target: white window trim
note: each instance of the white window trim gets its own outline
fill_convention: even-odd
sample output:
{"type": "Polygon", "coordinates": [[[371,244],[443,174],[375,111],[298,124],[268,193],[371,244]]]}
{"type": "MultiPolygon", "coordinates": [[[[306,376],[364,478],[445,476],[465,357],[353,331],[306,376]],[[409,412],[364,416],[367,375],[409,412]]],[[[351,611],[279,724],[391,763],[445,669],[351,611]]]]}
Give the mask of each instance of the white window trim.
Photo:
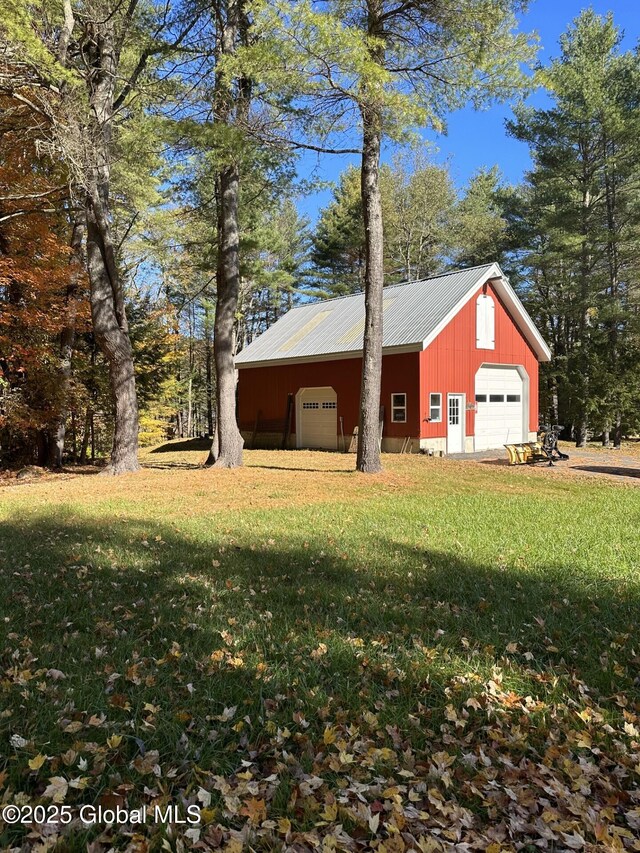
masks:
{"type": "Polygon", "coordinates": [[[429,423],[442,423],[442,393],[438,392],[429,392],[429,423]],[[436,396],[439,398],[439,402],[437,406],[439,410],[439,415],[437,419],[431,417],[431,413],[432,409],[437,407],[432,405],[431,400],[431,396],[436,396]]]}
{"type": "Polygon", "coordinates": [[[406,392],[393,392],[391,395],[391,423],[407,423],[407,396],[406,392]],[[400,396],[404,397],[404,406],[394,406],[394,396],[400,396]],[[395,418],[394,413],[394,409],[403,409],[404,413],[404,417],[400,420],[395,418]]]}

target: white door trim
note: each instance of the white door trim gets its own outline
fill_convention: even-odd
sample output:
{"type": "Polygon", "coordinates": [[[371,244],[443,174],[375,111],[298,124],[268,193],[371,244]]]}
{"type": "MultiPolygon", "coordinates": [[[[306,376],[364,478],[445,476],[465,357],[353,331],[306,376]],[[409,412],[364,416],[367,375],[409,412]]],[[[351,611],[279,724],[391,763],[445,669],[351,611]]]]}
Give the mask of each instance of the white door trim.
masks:
{"type": "Polygon", "coordinates": [[[466,426],[466,415],[465,394],[453,392],[447,394],[446,420],[447,426],[447,453],[454,453],[458,452],[463,453],[465,450],[466,426]],[[449,405],[451,398],[459,398],[460,402],[459,422],[460,444],[460,450],[450,449],[450,431],[449,414],[449,405]]]}

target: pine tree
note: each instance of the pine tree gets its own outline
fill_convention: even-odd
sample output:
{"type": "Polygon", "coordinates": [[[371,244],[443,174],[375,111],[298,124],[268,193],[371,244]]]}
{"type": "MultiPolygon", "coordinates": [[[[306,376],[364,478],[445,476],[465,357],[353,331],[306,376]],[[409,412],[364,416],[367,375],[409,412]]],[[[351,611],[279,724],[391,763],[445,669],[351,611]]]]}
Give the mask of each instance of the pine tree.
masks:
{"type": "Polygon", "coordinates": [[[472,175],[456,210],[454,242],[455,246],[453,253],[456,265],[462,267],[469,267],[493,262],[504,263],[505,235],[507,224],[505,219],[501,197],[504,193],[498,168],[495,166],[489,169],[481,169],[472,175]]]}
{"type": "MultiPolygon", "coordinates": [[[[386,223],[384,251],[385,285],[428,277],[442,270],[453,250],[452,240],[455,229],[455,190],[447,167],[434,164],[424,152],[413,152],[409,155],[397,155],[390,164],[381,165],[380,185],[384,218],[386,223]]],[[[342,173],[332,201],[321,211],[313,236],[312,262],[315,273],[316,294],[325,297],[360,292],[364,289],[365,238],[359,174],[354,166],[342,173]]]]}
{"type": "Polygon", "coordinates": [[[610,16],[604,19],[588,9],[580,15],[561,39],[561,56],[540,73],[554,102],[550,109],[520,110],[510,129],[516,137],[531,144],[534,165],[521,198],[529,248],[523,255],[529,266],[529,298],[553,345],[554,360],[547,374],[548,396],[554,415],[569,422],[578,445],[585,445],[589,431],[603,431],[606,442],[613,427],[615,444],[619,444],[623,422],[638,404],[638,377],[634,362],[637,349],[637,264],[638,224],[637,177],[640,160],[638,140],[638,84],[640,69],[638,52],[619,54],[620,36],[610,16]]]}
{"type": "Polygon", "coordinates": [[[359,171],[354,167],[349,167],[340,177],[338,185],[334,190],[333,199],[320,213],[313,237],[313,247],[311,258],[315,273],[317,295],[323,297],[344,295],[363,291],[364,284],[365,241],[359,171]]]}
{"type": "Polygon", "coordinates": [[[355,2],[330,2],[319,7],[311,2],[281,2],[262,5],[256,22],[266,35],[259,49],[248,61],[259,68],[264,85],[281,94],[281,100],[302,107],[307,137],[314,129],[323,140],[343,133],[346,125],[356,119],[360,128],[360,181],[365,237],[365,320],[357,470],[370,473],[380,470],[379,408],[382,359],[382,315],[384,272],[383,212],[380,179],[380,154],[384,138],[403,139],[411,128],[430,125],[440,128],[447,110],[473,100],[478,105],[494,98],[508,97],[523,86],[521,63],[532,56],[527,36],[515,33],[516,22],[514,12],[527,6],[523,0],[465,0],[456,3],[390,2],[383,0],[359,0],[355,2]]]}

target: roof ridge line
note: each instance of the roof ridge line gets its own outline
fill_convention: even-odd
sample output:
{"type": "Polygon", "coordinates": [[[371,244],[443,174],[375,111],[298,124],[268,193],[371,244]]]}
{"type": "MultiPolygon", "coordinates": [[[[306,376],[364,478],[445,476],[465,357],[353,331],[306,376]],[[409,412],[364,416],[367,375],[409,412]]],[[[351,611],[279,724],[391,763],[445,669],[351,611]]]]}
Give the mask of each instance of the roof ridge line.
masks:
{"type": "MultiPolygon", "coordinates": [[[[393,289],[430,281],[465,272],[469,272],[475,269],[479,269],[491,267],[495,263],[488,263],[446,271],[436,275],[418,279],[414,279],[383,287],[383,292],[393,289]]],[[[304,307],[342,300],[359,296],[364,296],[365,291],[363,290],[356,293],[346,294],[339,296],[328,297],[295,306],[290,310],[304,307]]]]}

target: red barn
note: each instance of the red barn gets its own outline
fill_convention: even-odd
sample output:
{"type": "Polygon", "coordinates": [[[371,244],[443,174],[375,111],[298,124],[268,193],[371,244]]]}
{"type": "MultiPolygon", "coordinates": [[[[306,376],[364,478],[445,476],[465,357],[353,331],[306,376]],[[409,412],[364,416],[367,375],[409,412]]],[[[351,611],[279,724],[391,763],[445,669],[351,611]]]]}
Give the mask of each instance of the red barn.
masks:
{"type": "MultiPolygon", "coordinates": [[[[550,359],[549,349],[497,263],[447,273],[430,279],[389,287],[384,289],[383,354],[381,409],[383,413],[382,446],[383,451],[426,450],[449,453],[477,451],[534,439],[538,424],[538,363],[550,359]]],[[[364,294],[358,294],[295,307],[238,354],[236,364],[239,371],[238,406],[240,427],[249,446],[344,449],[358,423],[364,320],[364,294]]]]}

